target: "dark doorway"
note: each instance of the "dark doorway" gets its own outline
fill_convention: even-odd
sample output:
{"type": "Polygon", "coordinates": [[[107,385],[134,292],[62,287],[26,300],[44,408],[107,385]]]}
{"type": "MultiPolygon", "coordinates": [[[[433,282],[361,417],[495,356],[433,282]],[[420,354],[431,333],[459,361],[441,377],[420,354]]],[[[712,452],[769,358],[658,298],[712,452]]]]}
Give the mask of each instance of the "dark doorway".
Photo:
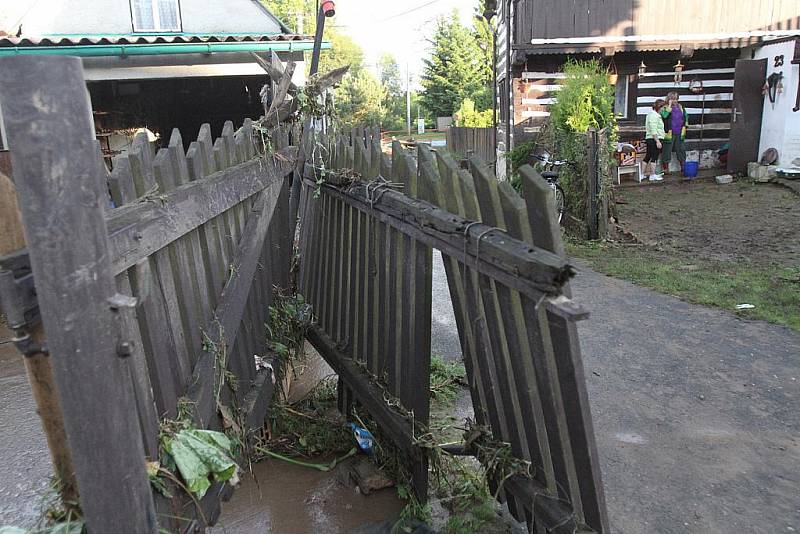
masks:
{"type": "Polygon", "coordinates": [[[177,127],[181,132],[185,146],[195,139],[202,123],[210,123],[213,137],[219,136],[225,120],[232,120],[235,127],[240,127],[245,118],[255,119],[264,113],[259,93],[266,80],[266,76],[247,76],[118,81],[92,82],[88,84],[94,112],[108,114],[103,126],[111,130],[122,130],[146,127],[158,135],[163,142],[169,139],[172,129],[177,127]]]}
{"type": "Polygon", "coordinates": [[[731,128],[730,149],[728,159],[728,171],[734,173],[745,173],[749,162],[757,161],[762,121],[764,96],[762,92],[767,70],[767,60],[736,60],[733,103],[731,121],[731,128]]]}

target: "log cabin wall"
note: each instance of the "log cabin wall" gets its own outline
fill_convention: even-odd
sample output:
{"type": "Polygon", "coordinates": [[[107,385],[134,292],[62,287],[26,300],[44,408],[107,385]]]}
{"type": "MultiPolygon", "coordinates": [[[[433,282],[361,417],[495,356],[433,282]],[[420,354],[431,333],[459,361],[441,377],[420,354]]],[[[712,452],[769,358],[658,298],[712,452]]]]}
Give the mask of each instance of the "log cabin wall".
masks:
{"type": "MultiPolygon", "coordinates": [[[[621,107],[620,138],[628,141],[642,138],[644,134],[644,117],[655,99],[670,90],[677,90],[689,111],[691,123],[699,126],[689,133],[688,146],[690,150],[718,149],[729,139],[734,64],[747,47],[758,44],[760,38],[741,33],[758,30],[781,31],[800,29],[800,10],[797,0],[671,0],[667,13],[663,0],[504,0],[498,4],[498,43],[503,46],[498,58],[498,82],[500,114],[498,129],[498,153],[503,152],[535,135],[540,125],[549,115],[548,108],[559,89],[563,65],[568,57],[580,59],[599,57],[619,74],[618,99],[621,107]],[[654,37],[634,42],[588,42],[594,37],[654,37]],[[680,57],[686,69],[682,83],[674,85],[673,66],[680,57]],[[703,93],[690,92],[689,83],[693,80],[703,81],[703,93]],[[531,40],[577,38],[577,42],[557,44],[531,40]],[[642,59],[647,64],[647,74],[640,79],[636,74],[642,59]],[[720,35],[735,33],[739,36],[721,39],[720,35]],[[675,36],[669,43],[664,39],[675,36]]],[[[504,171],[501,163],[498,167],[498,176],[504,171]]]]}
{"type": "MultiPolygon", "coordinates": [[[[616,90],[621,142],[644,139],[644,120],[656,98],[664,98],[669,91],[676,91],[687,110],[692,127],[688,133],[687,146],[689,150],[719,149],[729,138],[734,78],[734,66],[741,53],[739,49],[697,51],[691,58],[680,58],[685,67],[682,83],[675,83],[674,66],[680,55],[678,51],[644,52],[624,52],[603,60],[610,70],[618,75],[616,90]],[[644,76],[638,77],[638,66],[643,60],[648,67],[644,76]],[[690,83],[696,88],[701,84],[702,93],[691,90],[690,83]]],[[[549,108],[554,101],[564,77],[563,66],[568,59],[587,59],[598,56],[593,54],[563,55],[530,55],[524,65],[515,68],[513,75],[515,139],[519,142],[532,138],[539,130],[540,125],[550,115],[549,108]]]]}
{"type": "Polygon", "coordinates": [[[650,35],[740,32],[754,30],[777,30],[798,29],[800,22],[797,0],[671,0],[667,3],[662,0],[519,0],[515,2],[519,15],[514,34],[515,44],[530,43],[530,39],[543,39],[616,35],[650,35]],[[672,14],[679,18],[678,24],[672,14]]]}

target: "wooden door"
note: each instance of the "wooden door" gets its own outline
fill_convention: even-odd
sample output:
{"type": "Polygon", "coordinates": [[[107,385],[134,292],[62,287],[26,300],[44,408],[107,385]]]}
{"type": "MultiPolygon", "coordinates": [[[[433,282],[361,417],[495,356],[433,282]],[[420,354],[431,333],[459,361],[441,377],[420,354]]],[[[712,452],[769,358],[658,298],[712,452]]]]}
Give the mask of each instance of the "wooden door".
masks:
{"type": "Polygon", "coordinates": [[[746,173],[748,163],[759,159],[759,148],[763,109],[763,99],[762,88],[766,79],[767,65],[767,59],[760,60],[736,60],[733,105],[731,112],[731,130],[730,147],[728,159],[728,171],[732,173],[746,173]]]}

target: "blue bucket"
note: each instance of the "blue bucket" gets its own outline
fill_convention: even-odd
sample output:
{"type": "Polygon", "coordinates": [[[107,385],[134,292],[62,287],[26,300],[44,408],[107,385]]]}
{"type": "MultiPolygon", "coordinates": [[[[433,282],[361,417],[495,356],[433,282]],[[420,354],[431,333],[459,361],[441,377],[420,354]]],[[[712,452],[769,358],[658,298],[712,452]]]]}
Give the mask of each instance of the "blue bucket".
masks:
{"type": "Polygon", "coordinates": [[[699,169],[699,162],[693,161],[687,161],[684,165],[684,176],[688,178],[692,178],[697,177],[699,169]]]}

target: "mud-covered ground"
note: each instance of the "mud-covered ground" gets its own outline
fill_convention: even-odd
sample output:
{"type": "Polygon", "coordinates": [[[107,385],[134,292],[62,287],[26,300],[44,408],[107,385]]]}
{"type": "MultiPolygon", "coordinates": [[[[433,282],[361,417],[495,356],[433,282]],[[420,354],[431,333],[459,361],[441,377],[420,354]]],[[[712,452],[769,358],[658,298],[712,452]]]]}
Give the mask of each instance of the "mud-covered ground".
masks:
{"type": "Polygon", "coordinates": [[[726,185],[718,185],[712,181],[704,180],[686,183],[671,181],[662,185],[643,185],[616,189],[617,208],[621,225],[646,244],[656,246],[666,252],[674,252],[684,257],[718,261],[742,261],[759,265],[800,265],[800,197],[783,187],[772,184],[757,184],[741,181],[726,185]]]}

